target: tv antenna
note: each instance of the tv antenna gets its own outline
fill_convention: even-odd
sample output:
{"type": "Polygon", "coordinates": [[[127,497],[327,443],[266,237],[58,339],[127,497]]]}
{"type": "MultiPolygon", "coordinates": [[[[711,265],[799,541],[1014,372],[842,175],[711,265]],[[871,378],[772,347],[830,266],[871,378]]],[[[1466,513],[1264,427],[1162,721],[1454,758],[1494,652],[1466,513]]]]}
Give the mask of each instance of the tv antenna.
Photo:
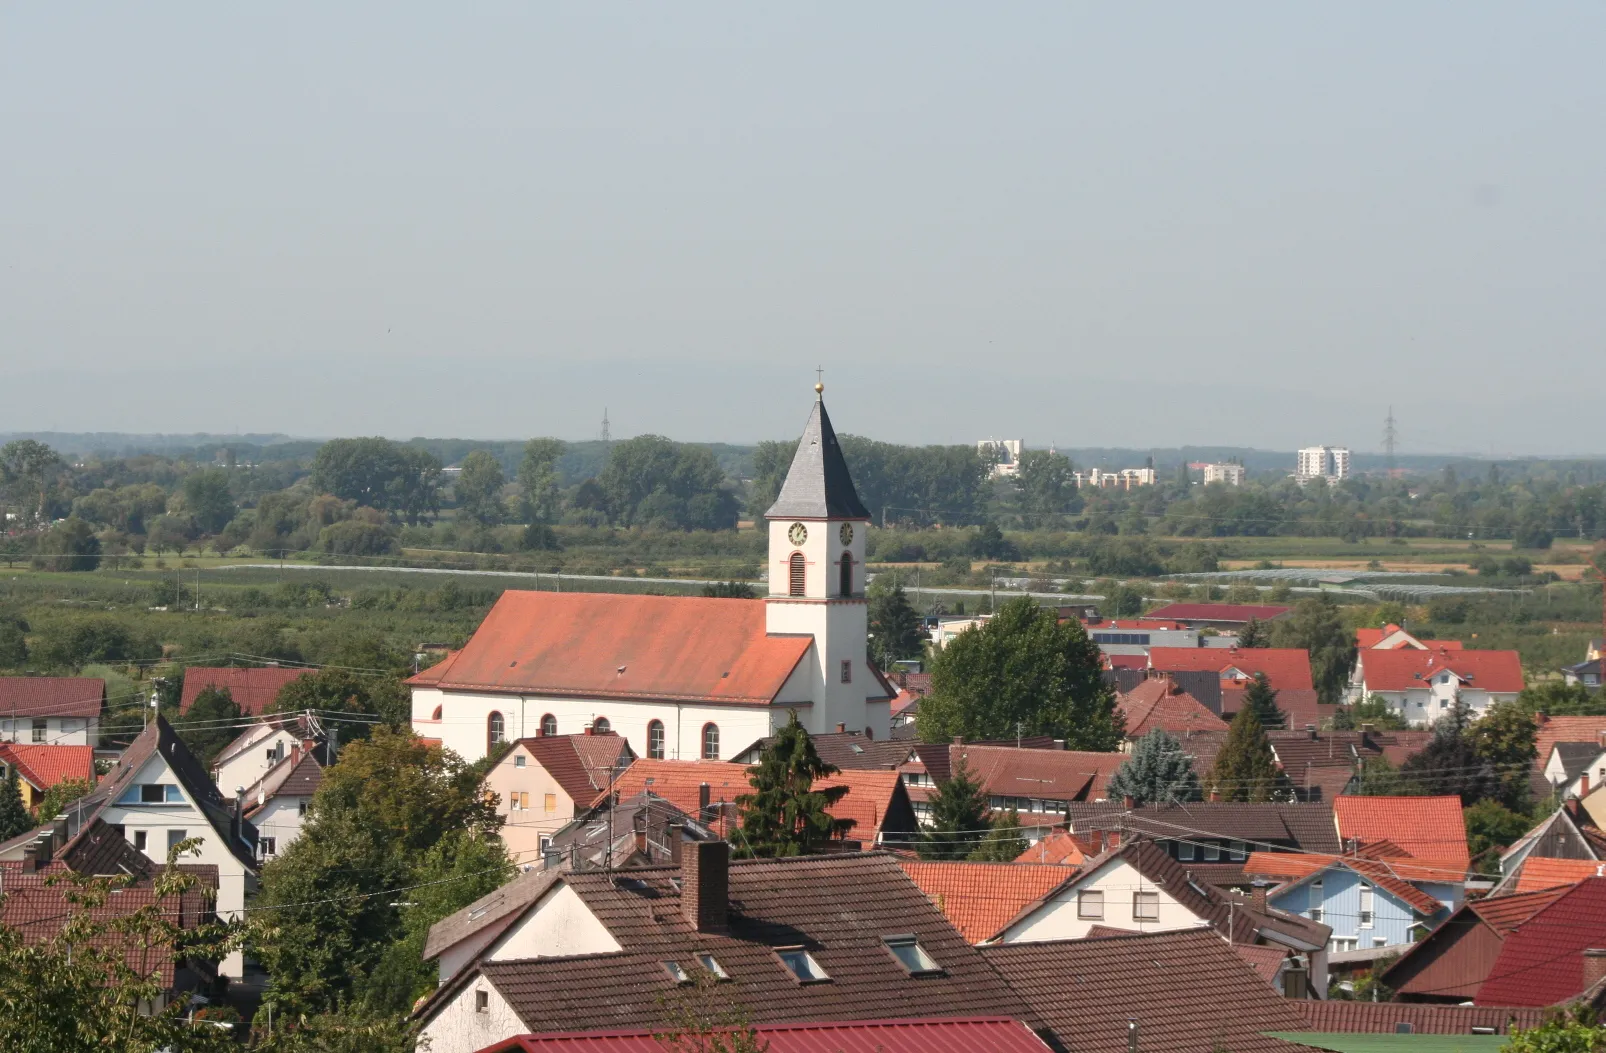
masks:
{"type": "Polygon", "coordinates": [[[1391,471],[1396,467],[1395,455],[1397,440],[1396,421],[1390,405],[1385,423],[1384,440],[1384,448],[1386,459],[1386,467],[1391,471]]]}
{"type": "Polygon", "coordinates": [[[607,408],[605,407],[601,425],[600,440],[605,444],[611,443],[611,439],[610,422],[607,408]]]}

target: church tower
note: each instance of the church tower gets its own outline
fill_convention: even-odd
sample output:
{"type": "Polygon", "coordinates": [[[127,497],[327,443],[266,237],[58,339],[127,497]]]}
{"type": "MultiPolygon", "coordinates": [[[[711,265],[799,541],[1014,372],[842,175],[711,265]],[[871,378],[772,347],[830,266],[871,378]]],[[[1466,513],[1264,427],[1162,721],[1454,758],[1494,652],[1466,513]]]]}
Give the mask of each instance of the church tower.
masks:
{"type": "Polygon", "coordinates": [[[867,612],[864,556],[870,515],[857,494],[823,402],[823,384],[815,385],[817,397],[778,498],[766,513],[769,532],[766,626],[768,633],[813,636],[813,711],[798,717],[812,734],[836,731],[837,724],[884,739],[890,732],[890,702],[885,684],[872,670],[867,659],[867,612]]]}

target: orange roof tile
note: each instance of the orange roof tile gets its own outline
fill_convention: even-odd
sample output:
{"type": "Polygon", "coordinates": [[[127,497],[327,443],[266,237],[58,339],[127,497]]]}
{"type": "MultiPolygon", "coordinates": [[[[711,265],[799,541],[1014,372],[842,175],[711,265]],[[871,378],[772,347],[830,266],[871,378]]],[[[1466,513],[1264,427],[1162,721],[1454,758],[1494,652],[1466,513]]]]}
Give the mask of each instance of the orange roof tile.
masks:
{"type": "Polygon", "coordinates": [[[1519,653],[1512,650],[1462,650],[1440,647],[1432,650],[1405,649],[1360,651],[1358,661],[1367,691],[1389,691],[1426,690],[1433,675],[1447,670],[1464,680],[1469,687],[1503,693],[1518,693],[1525,687],[1519,653]]]}
{"type": "Polygon", "coordinates": [[[1599,744],[1606,750],[1606,716],[1556,716],[1550,717],[1539,723],[1535,738],[1536,752],[1533,769],[1540,772],[1549,759],[1553,748],[1558,742],[1591,742],[1599,744]]]}
{"type": "Polygon", "coordinates": [[[1264,673],[1273,689],[1313,689],[1308,651],[1295,648],[1210,648],[1152,647],[1149,654],[1149,668],[1165,671],[1216,671],[1226,679],[1234,669],[1243,678],[1251,678],[1258,673],[1264,673]]]}
{"type": "Polygon", "coordinates": [[[1606,864],[1594,861],[1529,856],[1523,863],[1516,887],[1518,894],[1572,885],[1587,878],[1606,876],[1606,864]]]}
{"type": "Polygon", "coordinates": [[[1031,846],[1016,859],[1015,863],[1036,863],[1075,867],[1083,864],[1092,854],[1077,837],[1068,831],[1056,829],[1031,846]]]}
{"type": "Polygon", "coordinates": [[[706,701],[770,705],[812,644],[812,637],[766,634],[764,602],[696,597],[509,591],[502,595],[470,640],[457,654],[415,678],[412,683],[445,689],[598,698],[706,701]]]}
{"type": "Polygon", "coordinates": [[[1170,681],[1161,677],[1146,679],[1131,691],[1117,697],[1116,704],[1125,717],[1127,737],[1137,739],[1157,728],[1174,735],[1181,735],[1194,731],[1226,731],[1229,725],[1191,695],[1179,689],[1170,681]]]}
{"type": "Polygon", "coordinates": [[[1333,800],[1334,815],[1341,841],[1355,840],[1364,843],[1392,841],[1417,861],[1463,872],[1471,865],[1460,798],[1453,796],[1423,797],[1377,797],[1340,795],[1333,800]]]}
{"type": "Polygon", "coordinates": [[[1546,908],[1570,889],[1570,884],[1524,893],[1516,893],[1478,900],[1468,901],[1467,906],[1501,936],[1507,935],[1540,911],[1546,908]]]}
{"type": "Polygon", "coordinates": [[[0,743],[0,762],[17,768],[19,776],[40,791],[45,791],[68,779],[77,779],[94,785],[93,746],[63,745],[43,745],[0,743]]]}
{"type": "Polygon", "coordinates": [[[1028,904],[1035,901],[1068,879],[1074,872],[1063,866],[1020,863],[930,862],[900,859],[900,866],[970,943],[979,943],[995,935],[1028,904]]]}

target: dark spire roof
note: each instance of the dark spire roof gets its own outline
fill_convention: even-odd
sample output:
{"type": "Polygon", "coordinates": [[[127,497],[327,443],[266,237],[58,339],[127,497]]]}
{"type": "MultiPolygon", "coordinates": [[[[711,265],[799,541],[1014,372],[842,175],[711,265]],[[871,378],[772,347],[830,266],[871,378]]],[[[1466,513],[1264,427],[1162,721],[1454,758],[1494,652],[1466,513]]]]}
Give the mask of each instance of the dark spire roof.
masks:
{"type": "Polygon", "coordinates": [[[822,399],[816,401],[777,499],[765,514],[767,519],[870,519],[871,515],[859,499],[822,399]]]}

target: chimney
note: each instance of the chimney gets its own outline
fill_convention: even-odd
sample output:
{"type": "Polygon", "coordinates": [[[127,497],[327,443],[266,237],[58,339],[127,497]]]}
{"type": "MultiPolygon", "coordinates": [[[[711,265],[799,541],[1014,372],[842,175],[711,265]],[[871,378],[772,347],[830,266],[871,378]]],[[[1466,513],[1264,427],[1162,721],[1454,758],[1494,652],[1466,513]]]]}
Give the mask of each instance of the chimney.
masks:
{"type": "Polygon", "coordinates": [[[964,745],[964,740],[963,736],[954,736],[952,742],[953,745],[958,746],[964,745]]]}
{"type": "Polygon", "coordinates": [[[584,733],[586,736],[590,736],[594,734],[594,726],[591,724],[587,724],[584,729],[584,733]]]}
{"type": "Polygon", "coordinates": [[[678,866],[682,863],[682,847],[684,840],[685,825],[681,822],[677,820],[669,822],[667,829],[667,838],[671,864],[678,866]]]}
{"type": "Polygon", "coordinates": [[[30,843],[24,847],[23,857],[21,863],[21,873],[35,873],[40,868],[38,844],[30,843]]]}
{"type": "Polygon", "coordinates": [[[42,833],[36,840],[38,862],[41,867],[50,864],[54,857],[55,842],[54,829],[42,833]]]}
{"type": "Polygon", "coordinates": [[[867,740],[873,740],[873,728],[867,725],[864,729],[864,735],[867,740]]]}
{"type": "Polygon", "coordinates": [[[1583,951],[1583,987],[1586,992],[1606,977],[1606,949],[1598,948],[1590,948],[1583,951]]]}
{"type": "Polygon", "coordinates": [[[1267,912],[1267,885],[1263,882],[1257,881],[1252,885],[1249,906],[1254,911],[1262,913],[1267,912]]]}
{"type": "Polygon", "coordinates": [[[695,842],[684,850],[681,865],[681,895],[682,913],[698,932],[724,932],[727,927],[729,879],[729,846],[726,841],[695,842]]]}
{"type": "Polygon", "coordinates": [[[1123,796],[1123,809],[1130,810],[1135,808],[1135,799],[1130,793],[1123,796]]]}
{"type": "Polygon", "coordinates": [[[1598,743],[1602,749],[1606,749],[1606,729],[1602,729],[1598,734],[1598,743]]]}
{"type": "Polygon", "coordinates": [[[1588,795],[1590,791],[1590,779],[1589,772],[1586,770],[1580,774],[1578,796],[1580,800],[1588,795]]]}
{"type": "Polygon", "coordinates": [[[1315,724],[1307,724],[1305,727],[1310,739],[1314,741],[1319,739],[1317,727],[1315,724]]]}
{"type": "Polygon", "coordinates": [[[845,722],[838,722],[836,725],[836,733],[841,734],[846,733],[846,726],[845,722]]]}
{"type": "Polygon", "coordinates": [[[706,822],[708,819],[708,812],[710,804],[710,785],[705,782],[699,784],[699,821],[706,822]]]}
{"type": "Polygon", "coordinates": [[[245,788],[238,785],[235,789],[235,797],[234,808],[231,823],[231,836],[235,842],[241,839],[243,828],[242,822],[243,816],[243,805],[245,794],[245,788]]]}
{"type": "Polygon", "coordinates": [[[644,808],[636,812],[632,820],[634,837],[637,851],[646,861],[651,862],[648,850],[647,815],[644,808]]]}
{"type": "Polygon", "coordinates": [[[69,820],[67,814],[59,814],[52,820],[52,832],[54,836],[53,844],[64,848],[69,836],[69,820]]]}

